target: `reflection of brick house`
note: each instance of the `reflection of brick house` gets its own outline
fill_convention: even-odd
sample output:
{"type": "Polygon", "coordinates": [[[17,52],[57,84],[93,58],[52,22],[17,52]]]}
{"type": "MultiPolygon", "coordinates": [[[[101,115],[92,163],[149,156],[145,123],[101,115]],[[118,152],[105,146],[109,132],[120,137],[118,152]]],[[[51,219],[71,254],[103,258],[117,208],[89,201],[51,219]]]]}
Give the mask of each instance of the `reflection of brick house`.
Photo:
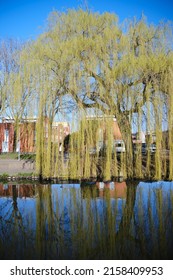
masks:
{"type": "Polygon", "coordinates": [[[104,198],[102,197],[106,197],[106,195],[108,195],[112,198],[119,199],[126,199],[127,193],[127,187],[126,182],[122,181],[124,182],[96,182],[96,186],[99,192],[99,197],[104,198]]]}
{"type": "Polygon", "coordinates": [[[84,199],[92,197],[91,198],[93,199],[100,197],[98,198],[110,198],[108,197],[115,199],[126,199],[127,197],[127,186],[125,181],[121,182],[108,181],[106,182],[98,182],[91,184],[92,183],[88,184],[87,182],[82,182],[81,185],[82,198],[84,199]]]}
{"type": "Polygon", "coordinates": [[[35,195],[35,187],[33,187],[33,185],[26,184],[20,185],[11,185],[13,184],[6,185],[0,184],[0,197],[13,197],[14,193],[14,189],[16,191],[17,189],[17,192],[15,192],[15,195],[17,195],[17,197],[21,198],[34,197],[35,195]]]}

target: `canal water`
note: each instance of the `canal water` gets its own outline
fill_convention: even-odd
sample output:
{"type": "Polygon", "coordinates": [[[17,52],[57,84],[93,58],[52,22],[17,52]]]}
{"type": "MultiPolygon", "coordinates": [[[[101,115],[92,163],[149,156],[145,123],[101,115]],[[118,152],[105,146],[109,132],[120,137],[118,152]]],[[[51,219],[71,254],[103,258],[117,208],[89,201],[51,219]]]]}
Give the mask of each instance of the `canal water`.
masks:
{"type": "Polygon", "coordinates": [[[46,185],[36,184],[0,184],[0,259],[86,259],[154,259],[173,259],[173,182],[135,182],[126,182],[66,183],[46,185]]]}

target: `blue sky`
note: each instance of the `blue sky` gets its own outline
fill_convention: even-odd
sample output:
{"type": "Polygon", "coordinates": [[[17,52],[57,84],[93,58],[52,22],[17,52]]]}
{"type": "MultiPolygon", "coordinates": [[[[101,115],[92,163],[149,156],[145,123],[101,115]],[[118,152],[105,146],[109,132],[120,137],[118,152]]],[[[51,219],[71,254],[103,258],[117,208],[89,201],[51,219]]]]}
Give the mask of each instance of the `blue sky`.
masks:
{"type": "MultiPolygon", "coordinates": [[[[0,38],[7,38],[12,37],[19,38],[25,40],[36,37],[42,31],[49,13],[54,9],[61,11],[64,11],[69,8],[76,8],[83,5],[85,1],[79,0],[69,0],[65,1],[53,0],[0,0],[0,38]]],[[[147,17],[149,22],[157,24],[161,19],[168,20],[173,20],[173,0],[149,0],[151,1],[143,0],[98,0],[88,0],[87,2],[90,9],[94,11],[105,12],[103,11],[114,12],[119,16],[120,21],[126,18],[136,16],[139,18],[143,12],[147,17]]]]}

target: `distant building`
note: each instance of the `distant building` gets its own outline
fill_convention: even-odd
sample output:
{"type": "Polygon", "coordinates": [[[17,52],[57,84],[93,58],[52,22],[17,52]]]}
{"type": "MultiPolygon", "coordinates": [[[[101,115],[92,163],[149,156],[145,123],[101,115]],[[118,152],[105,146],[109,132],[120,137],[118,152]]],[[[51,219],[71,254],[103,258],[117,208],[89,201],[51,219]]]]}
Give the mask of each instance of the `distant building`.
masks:
{"type": "Polygon", "coordinates": [[[52,142],[55,143],[61,144],[63,143],[66,136],[70,134],[70,127],[68,122],[53,122],[52,127],[52,142]]]}
{"type": "Polygon", "coordinates": [[[14,123],[12,122],[3,122],[1,123],[0,124],[0,153],[5,152],[9,152],[13,151],[14,139],[14,123]]]}
{"type": "MultiPolygon", "coordinates": [[[[172,132],[173,134],[173,129],[172,131],[170,130],[164,130],[166,131],[162,131],[158,132],[160,135],[162,139],[161,142],[161,146],[162,146],[161,148],[165,149],[169,149],[169,136],[172,132]]],[[[150,132],[152,133],[148,133],[146,136],[146,141],[147,143],[156,144],[156,134],[155,132],[150,132]]]]}
{"type": "Polygon", "coordinates": [[[90,121],[97,121],[101,124],[99,130],[100,128],[99,135],[100,136],[102,135],[103,140],[105,141],[106,139],[107,131],[106,122],[103,121],[106,120],[110,119],[111,122],[112,120],[112,135],[114,140],[122,140],[122,136],[119,126],[115,117],[111,116],[103,115],[105,116],[87,116],[87,120],[90,121]]]}
{"type": "Polygon", "coordinates": [[[146,143],[146,136],[144,132],[142,131],[136,133],[132,133],[132,140],[133,144],[139,144],[146,143]]]}
{"type": "Polygon", "coordinates": [[[6,119],[4,118],[0,124],[0,152],[3,153],[13,152],[14,151],[15,137],[16,139],[16,152],[20,151],[22,153],[33,153],[35,152],[36,142],[36,119],[26,119],[21,121],[18,128],[18,135],[15,135],[15,124],[14,119],[6,119]]]}
{"type": "MultiPolygon", "coordinates": [[[[165,145],[164,148],[169,149],[169,135],[170,131],[168,130],[162,132],[162,137],[164,145],[165,145]]],[[[172,132],[173,134],[173,129],[172,132]]]]}
{"type": "MultiPolygon", "coordinates": [[[[13,152],[14,150],[15,138],[16,136],[16,152],[27,153],[35,153],[36,151],[36,126],[37,120],[36,118],[32,118],[24,119],[20,122],[18,129],[18,135],[15,135],[15,123],[13,119],[6,119],[4,118],[0,124],[0,153],[4,153],[13,152]]],[[[52,142],[55,143],[61,143],[63,142],[65,137],[70,133],[70,127],[68,123],[66,122],[53,122],[52,127],[52,142]]],[[[44,123],[44,135],[45,139],[48,139],[48,118],[45,118],[44,123]]]]}
{"type": "Polygon", "coordinates": [[[156,133],[154,132],[147,132],[146,135],[146,143],[155,143],[156,141],[156,133]]]}
{"type": "Polygon", "coordinates": [[[95,123],[96,130],[92,132],[96,133],[96,138],[94,141],[94,146],[91,146],[90,149],[90,154],[93,154],[99,151],[100,151],[106,147],[108,138],[111,136],[114,144],[112,144],[116,146],[119,145],[123,146],[123,151],[125,151],[125,146],[119,126],[115,117],[111,115],[106,115],[102,116],[87,116],[86,118],[89,124],[89,122],[90,122],[94,124],[95,123]],[[109,121],[110,119],[110,123],[109,121]],[[120,145],[119,143],[120,141],[120,145]]]}

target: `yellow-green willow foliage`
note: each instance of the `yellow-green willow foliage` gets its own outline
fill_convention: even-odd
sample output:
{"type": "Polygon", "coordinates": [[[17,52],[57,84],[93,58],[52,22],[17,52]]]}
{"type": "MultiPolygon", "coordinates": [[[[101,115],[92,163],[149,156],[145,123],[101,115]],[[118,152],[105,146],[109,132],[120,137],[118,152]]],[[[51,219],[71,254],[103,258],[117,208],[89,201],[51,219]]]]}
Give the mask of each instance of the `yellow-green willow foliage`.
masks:
{"type": "Polygon", "coordinates": [[[37,172],[44,177],[62,177],[77,178],[82,177],[86,178],[99,176],[107,179],[121,175],[128,177],[150,177],[159,179],[163,176],[173,179],[172,138],[172,83],[171,77],[173,61],[171,36],[172,28],[166,23],[162,23],[156,26],[147,23],[143,16],[140,21],[132,20],[121,26],[115,14],[106,13],[102,14],[80,10],[70,10],[65,13],[52,12],[48,20],[47,29],[39,38],[30,44],[22,51],[21,62],[25,70],[28,69],[32,89],[35,95],[32,101],[38,117],[36,158],[37,172]],[[75,110],[84,113],[84,117],[78,120],[78,131],[71,135],[68,149],[69,159],[64,161],[63,152],[63,144],[61,154],[59,148],[60,143],[52,143],[52,124],[58,113],[71,114],[75,110]],[[132,140],[133,121],[135,117],[137,121],[136,129],[139,136],[143,131],[147,136],[147,150],[149,151],[151,143],[156,142],[156,153],[152,154],[148,151],[144,157],[141,152],[141,146],[134,152],[132,140]],[[118,157],[113,151],[114,141],[111,130],[113,117],[117,119],[125,145],[127,151],[118,157]],[[106,126],[106,135],[102,142],[104,153],[99,153],[99,132],[106,126]],[[102,121],[97,121],[97,112],[104,117],[102,121]],[[96,117],[90,122],[88,117],[89,112],[96,117]],[[162,153],[163,149],[169,149],[169,155],[162,153]],[[48,122],[45,129],[45,117],[48,122]],[[112,116],[107,119],[103,116],[112,116]],[[94,155],[91,150],[95,149],[94,155]]]}
{"type": "Polygon", "coordinates": [[[106,180],[110,179],[112,176],[117,177],[118,175],[118,167],[116,158],[116,154],[114,150],[113,140],[113,117],[93,116],[95,117],[88,116],[84,116],[81,120],[78,132],[73,133],[70,137],[69,150],[70,155],[69,164],[69,178],[91,178],[102,177],[106,180]]]}
{"type": "Polygon", "coordinates": [[[168,83],[168,96],[167,100],[168,108],[168,121],[169,127],[168,134],[169,144],[168,142],[169,152],[169,179],[172,180],[173,176],[173,62],[172,64],[169,72],[168,83]]]}
{"type": "Polygon", "coordinates": [[[54,221],[52,201],[51,194],[51,188],[48,184],[43,186],[39,186],[35,188],[37,188],[36,211],[36,248],[38,256],[37,257],[41,259],[45,259],[45,251],[46,251],[48,247],[53,253],[55,249],[54,245],[54,241],[50,239],[48,239],[46,243],[46,248],[44,242],[47,234],[53,235],[54,231],[54,221]]]}

